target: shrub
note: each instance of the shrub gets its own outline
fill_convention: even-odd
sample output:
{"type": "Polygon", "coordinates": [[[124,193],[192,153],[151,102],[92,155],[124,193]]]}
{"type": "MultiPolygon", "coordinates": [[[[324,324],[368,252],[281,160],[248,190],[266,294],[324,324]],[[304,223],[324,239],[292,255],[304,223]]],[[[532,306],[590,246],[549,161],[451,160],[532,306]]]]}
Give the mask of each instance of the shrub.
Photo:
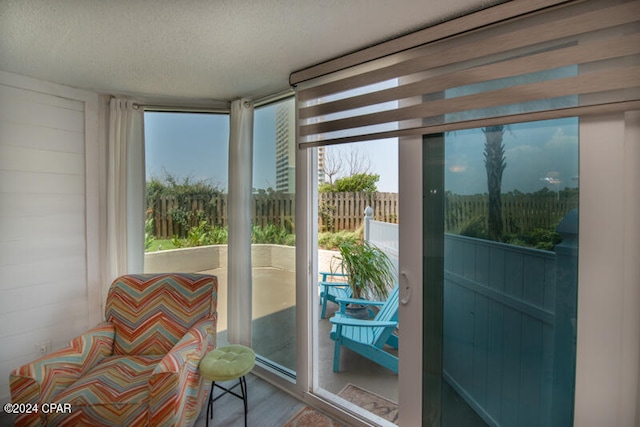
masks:
{"type": "Polygon", "coordinates": [[[376,183],[380,180],[380,175],[376,174],[360,173],[337,179],[333,185],[327,183],[319,185],[318,192],[365,192],[369,193],[376,192],[377,188],[376,183]]]}
{"type": "Polygon", "coordinates": [[[210,226],[205,220],[201,220],[198,226],[192,227],[189,229],[185,238],[174,237],[172,241],[173,245],[178,248],[204,246],[218,244],[226,244],[228,239],[228,234],[226,228],[210,226]]]}
{"type": "Polygon", "coordinates": [[[211,184],[205,180],[194,180],[188,177],[183,179],[180,179],[168,173],[161,179],[155,178],[149,179],[146,184],[146,195],[147,205],[151,213],[156,207],[156,202],[165,197],[175,200],[175,204],[168,212],[175,225],[179,224],[183,230],[180,234],[187,232],[193,227],[199,227],[201,221],[205,219],[205,213],[201,211],[194,211],[191,204],[194,199],[202,200],[206,206],[213,206],[216,202],[216,197],[222,193],[221,189],[211,184]]]}
{"type": "Polygon", "coordinates": [[[153,218],[147,218],[145,221],[145,251],[149,250],[153,243],[155,239],[153,235],[154,226],[154,222],[153,218]]]}
{"type": "Polygon", "coordinates": [[[349,241],[358,240],[357,232],[343,230],[335,233],[329,232],[325,232],[319,233],[318,238],[318,246],[325,249],[329,250],[336,249],[345,242],[349,241]]]}
{"type": "Polygon", "coordinates": [[[267,225],[262,227],[263,226],[252,225],[252,243],[276,244],[287,245],[293,245],[295,241],[295,235],[288,233],[286,228],[277,226],[272,224],[267,225]]]}
{"type": "Polygon", "coordinates": [[[505,239],[507,243],[544,250],[552,251],[556,245],[562,241],[562,236],[556,232],[555,227],[550,229],[536,228],[528,233],[524,233],[516,235],[509,236],[505,239]]]}

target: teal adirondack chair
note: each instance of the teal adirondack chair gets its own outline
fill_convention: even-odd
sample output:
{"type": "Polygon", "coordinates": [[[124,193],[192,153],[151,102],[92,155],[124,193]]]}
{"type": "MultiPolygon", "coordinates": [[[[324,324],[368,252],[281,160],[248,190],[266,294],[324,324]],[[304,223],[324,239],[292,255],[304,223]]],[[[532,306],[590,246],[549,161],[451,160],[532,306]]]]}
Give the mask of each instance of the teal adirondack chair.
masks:
{"type": "Polygon", "coordinates": [[[326,315],[326,311],[327,301],[331,301],[337,304],[337,299],[351,298],[352,293],[350,288],[346,282],[342,282],[328,281],[329,276],[334,277],[346,278],[348,275],[343,273],[325,272],[320,272],[321,279],[319,283],[320,291],[320,302],[322,306],[321,311],[321,318],[324,319],[326,315]]]}
{"type": "Polygon", "coordinates": [[[332,327],[330,338],[335,341],[334,351],[333,372],[339,372],[341,347],[344,346],[394,372],[398,373],[398,357],[384,349],[385,344],[398,349],[398,337],[393,333],[398,324],[398,286],[396,285],[385,302],[350,299],[336,299],[340,306],[340,312],[335,314],[330,320],[332,327]],[[372,320],[360,320],[351,318],[343,314],[347,303],[375,305],[380,306],[380,310],[372,320]]]}

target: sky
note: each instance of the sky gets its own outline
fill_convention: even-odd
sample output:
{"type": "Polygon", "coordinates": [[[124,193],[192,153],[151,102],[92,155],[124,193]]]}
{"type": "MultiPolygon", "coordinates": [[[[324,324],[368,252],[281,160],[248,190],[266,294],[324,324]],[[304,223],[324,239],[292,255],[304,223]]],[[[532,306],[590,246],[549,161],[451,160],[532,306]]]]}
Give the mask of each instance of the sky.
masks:
{"type": "MultiPolygon", "coordinates": [[[[182,113],[145,112],[145,142],[146,174],[147,180],[153,178],[162,179],[167,172],[178,179],[204,180],[226,191],[228,184],[228,155],[229,119],[227,115],[182,113]]],[[[254,157],[253,180],[255,188],[275,188],[275,105],[255,109],[254,120],[254,157]]],[[[355,147],[371,162],[371,173],[381,174],[377,190],[387,192],[398,192],[397,161],[397,141],[393,139],[365,143],[353,144],[342,147],[326,147],[340,155],[345,155],[355,147]]]]}
{"type": "MultiPolygon", "coordinates": [[[[525,193],[537,191],[545,187],[555,191],[567,188],[578,188],[578,118],[568,118],[538,122],[516,124],[507,126],[503,138],[506,166],[503,173],[502,186],[502,193],[517,190],[525,193]]],[[[446,135],[445,152],[445,188],[455,194],[469,195],[487,192],[486,170],[484,163],[484,150],[485,136],[480,128],[453,132],[446,135]]]]}
{"type": "Polygon", "coordinates": [[[152,178],[163,179],[167,172],[180,180],[187,178],[194,181],[205,180],[212,185],[226,189],[228,178],[228,156],[229,120],[228,115],[218,114],[173,113],[159,112],[145,112],[144,120],[145,124],[145,152],[146,174],[147,181],[152,178]]]}
{"type": "MultiPolygon", "coordinates": [[[[228,150],[229,124],[228,115],[180,113],[146,113],[145,118],[146,178],[163,178],[166,171],[179,179],[204,180],[226,191],[228,178],[228,150]]],[[[507,165],[503,175],[502,192],[517,190],[523,192],[533,192],[545,187],[553,190],[578,187],[578,119],[570,118],[507,126],[504,136],[505,154],[507,165]]],[[[445,180],[447,189],[455,194],[477,194],[487,192],[483,152],[485,139],[481,129],[446,133],[445,156],[445,180]]],[[[370,161],[370,172],[379,174],[378,190],[384,192],[398,192],[398,145],[395,139],[340,145],[325,148],[344,158],[354,149],[370,161]]],[[[275,108],[267,107],[256,110],[254,121],[254,188],[275,188],[275,108]]]]}

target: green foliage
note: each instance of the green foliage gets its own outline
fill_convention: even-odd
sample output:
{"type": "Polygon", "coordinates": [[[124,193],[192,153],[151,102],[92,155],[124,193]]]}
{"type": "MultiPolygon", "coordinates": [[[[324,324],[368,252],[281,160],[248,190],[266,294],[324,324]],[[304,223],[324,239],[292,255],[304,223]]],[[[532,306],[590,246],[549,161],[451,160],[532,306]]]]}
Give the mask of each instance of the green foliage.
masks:
{"type": "Polygon", "coordinates": [[[334,216],[337,209],[336,205],[331,205],[323,201],[319,207],[319,214],[322,220],[322,223],[325,231],[331,232],[335,232],[335,220],[334,216]]]}
{"type": "Polygon", "coordinates": [[[335,192],[335,187],[329,183],[326,182],[321,184],[318,187],[318,192],[320,193],[324,193],[335,192]]]}
{"type": "Polygon", "coordinates": [[[507,243],[522,246],[530,247],[543,250],[552,251],[556,245],[562,241],[562,236],[552,229],[547,229],[537,228],[528,233],[507,236],[507,243]]]}
{"type": "MultiPolygon", "coordinates": [[[[189,229],[185,238],[180,238],[175,235],[172,241],[173,247],[180,248],[195,247],[228,243],[228,230],[222,227],[212,226],[203,220],[198,225],[189,229]]],[[[273,225],[268,225],[263,227],[254,225],[252,228],[252,243],[278,244],[291,246],[295,245],[295,234],[289,233],[285,227],[280,227],[273,225]]]]}
{"type": "Polygon", "coordinates": [[[338,248],[341,257],[339,263],[341,269],[348,274],[348,283],[352,291],[353,298],[361,299],[375,297],[379,299],[386,299],[389,290],[395,281],[394,268],[392,262],[384,252],[376,246],[366,241],[361,242],[355,240],[347,240],[340,244],[338,248]]]}
{"type": "Polygon", "coordinates": [[[283,227],[279,227],[273,224],[269,224],[263,227],[255,225],[252,226],[252,243],[272,244],[276,244],[292,246],[295,244],[295,235],[290,233],[283,227]]]}
{"type": "Polygon", "coordinates": [[[463,224],[460,229],[459,234],[465,236],[486,239],[488,239],[487,221],[485,217],[481,216],[477,216],[472,218],[467,219],[463,224]]]}
{"type": "Polygon", "coordinates": [[[198,227],[201,222],[205,219],[205,213],[201,211],[195,211],[191,205],[193,199],[202,199],[205,205],[213,206],[216,202],[216,196],[222,194],[222,191],[205,180],[194,180],[189,177],[182,179],[168,173],[162,179],[152,178],[146,182],[146,197],[148,210],[151,214],[156,208],[156,204],[163,197],[173,198],[177,202],[168,212],[171,216],[173,222],[182,226],[183,230],[189,230],[194,226],[198,227]]]}
{"type": "Polygon", "coordinates": [[[336,180],[333,185],[326,183],[319,186],[319,192],[365,192],[369,193],[376,192],[377,188],[376,184],[380,178],[379,174],[360,173],[341,178],[336,180]]]}
{"type": "Polygon", "coordinates": [[[154,226],[154,222],[153,218],[147,218],[145,221],[145,251],[148,251],[152,245],[155,238],[153,234],[154,226]]]}
{"type": "Polygon", "coordinates": [[[329,250],[336,249],[343,243],[347,241],[354,240],[358,239],[356,232],[343,230],[338,232],[323,232],[318,234],[318,247],[329,250]]]}
{"type": "Polygon", "coordinates": [[[177,248],[194,247],[221,244],[226,244],[228,239],[227,229],[220,227],[213,227],[204,220],[202,220],[198,225],[189,229],[185,238],[174,237],[172,241],[173,245],[177,248]]]}
{"type": "Polygon", "coordinates": [[[149,247],[145,249],[145,252],[154,252],[159,251],[177,249],[174,245],[172,240],[171,240],[154,239],[151,243],[149,247]]]}

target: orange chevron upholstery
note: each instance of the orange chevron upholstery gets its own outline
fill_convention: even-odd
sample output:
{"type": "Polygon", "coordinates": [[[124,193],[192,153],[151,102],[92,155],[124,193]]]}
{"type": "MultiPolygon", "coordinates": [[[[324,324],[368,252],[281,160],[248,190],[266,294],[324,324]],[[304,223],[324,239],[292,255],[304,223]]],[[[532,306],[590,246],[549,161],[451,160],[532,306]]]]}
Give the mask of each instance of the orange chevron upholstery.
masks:
{"type": "Polygon", "coordinates": [[[13,371],[10,380],[12,403],[48,403],[71,404],[72,413],[28,414],[17,418],[16,426],[190,426],[194,424],[207,397],[208,390],[198,368],[200,359],[215,347],[217,312],[217,280],[214,275],[176,274],[129,275],[116,279],[111,286],[106,303],[106,322],[75,338],[65,347],[13,371]]]}

